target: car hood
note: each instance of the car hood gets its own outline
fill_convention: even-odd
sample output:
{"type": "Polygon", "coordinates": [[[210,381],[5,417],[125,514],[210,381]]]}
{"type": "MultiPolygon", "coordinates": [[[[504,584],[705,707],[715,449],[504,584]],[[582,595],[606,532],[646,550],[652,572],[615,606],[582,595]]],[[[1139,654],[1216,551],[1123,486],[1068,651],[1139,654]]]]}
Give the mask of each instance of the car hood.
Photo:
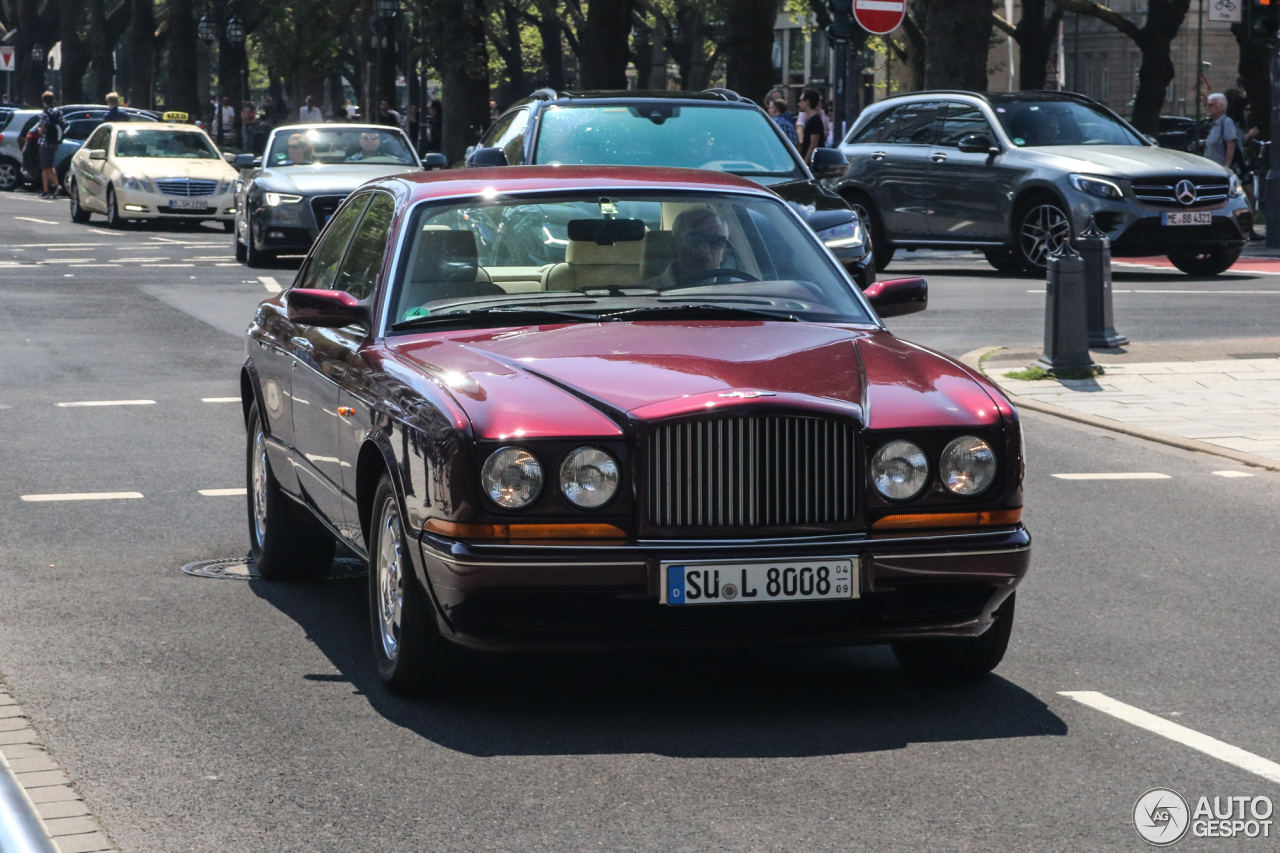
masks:
{"type": "Polygon", "coordinates": [[[306,195],[325,194],[349,194],[366,182],[389,176],[419,171],[418,167],[408,167],[396,165],[336,165],[290,167],[283,169],[264,169],[254,180],[259,186],[273,191],[290,192],[306,195]]]}
{"type": "Polygon", "coordinates": [[[1111,145],[1082,145],[1078,146],[1053,146],[1017,149],[1017,154],[1023,161],[1065,171],[1125,178],[1146,177],[1181,172],[1226,176],[1227,172],[1223,167],[1203,157],[1185,152],[1155,147],[1111,145]]]}
{"type": "Polygon", "coordinates": [[[117,158],[115,162],[117,166],[123,173],[153,179],[190,178],[223,181],[230,181],[235,179],[237,171],[223,160],[202,160],[175,158],[117,158]]]}
{"type": "Polygon", "coordinates": [[[582,324],[414,335],[389,340],[390,353],[448,389],[467,415],[477,437],[491,439],[620,435],[623,421],[657,421],[717,410],[735,414],[797,409],[855,418],[873,429],[977,426],[998,423],[1001,416],[994,397],[960,364],[881,331],[800,323],[739,321],[727,322],[689,321],[582,324]]]}

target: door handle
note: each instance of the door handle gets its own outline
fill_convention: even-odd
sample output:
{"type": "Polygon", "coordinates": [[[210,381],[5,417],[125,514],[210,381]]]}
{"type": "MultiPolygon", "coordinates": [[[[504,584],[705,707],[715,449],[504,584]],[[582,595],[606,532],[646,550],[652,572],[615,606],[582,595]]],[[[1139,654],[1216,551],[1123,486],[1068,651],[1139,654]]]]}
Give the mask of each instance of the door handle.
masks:
{"type": "Polygon", "coordinates": [[[310,352],[314,351],[314,346],[307,337],[298,336],[290,339],[290,343],[294,345],[299,350],[310,352]]]}
{"type": "Polygon", "coordinates": [[[869,156],[874,160],[883,160],[886,156],[886,152],[882,151],[878,151],[873,153],[869,156]]]}
{"type": "Polygon", "coordinates": [[[944,153],[936,153],[930,156],[934,163],[940,163],[946,161],[948,155],[944,153]]]}

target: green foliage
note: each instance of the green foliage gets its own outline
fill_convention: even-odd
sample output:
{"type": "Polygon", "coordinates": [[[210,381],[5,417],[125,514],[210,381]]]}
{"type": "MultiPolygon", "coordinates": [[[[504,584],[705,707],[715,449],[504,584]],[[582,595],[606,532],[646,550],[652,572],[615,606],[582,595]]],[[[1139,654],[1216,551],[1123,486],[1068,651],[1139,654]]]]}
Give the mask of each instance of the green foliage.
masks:
{"type": "Polygon", "coordinates": [[[318,76],[327,76],[336,63],[339,44],[335,34],[341,32],[344,25],[353,23],[338,20],[335,4],[326,0],[278,0],[262,5],[264,18],[252,36],[250,44],[252,53],[257,53],[262,65],[276,69],[310,72],[318,76]]]}
{"type": "Polygon", "coordinates": [[[1059,370],[1050,370],[1034,363],[1022,371],[1014,371],[1004,374],[1006,378],[1022,381],[1035,381],[1044,379],[1071,380],[1089,379],[1104,374],[1103,366],[1095,365],[1083,368],[1074,368],[1059,370]]]}

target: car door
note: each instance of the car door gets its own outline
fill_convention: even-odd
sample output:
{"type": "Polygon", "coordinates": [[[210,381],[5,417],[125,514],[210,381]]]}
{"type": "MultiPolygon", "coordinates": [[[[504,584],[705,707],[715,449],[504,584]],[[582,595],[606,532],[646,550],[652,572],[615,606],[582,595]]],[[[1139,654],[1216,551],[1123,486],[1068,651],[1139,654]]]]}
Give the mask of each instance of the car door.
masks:
{"type": "Polygon", "coordinates": [[[943,103],[938,101],[921,101],[900,105],[895,111],[893,122],[877,150],[882,155],[879,160],[877,198],[887,238],[893,243],[927,239],[931,236],[929,216],[936,202],[937,188],[933,183],[930,156],[940,126],[943,103]]]}
{"type": "MultiPolygon", "coordinates": [[[[347,524],[341,500],[342,464],[337,452],[339,387],[352,353],[369,330],[362,327],[324,328],[296,323],[289,342],[293,357],[290,387],[295,456],[300,488],[304,495],[334,528],[342,532],[347,524]]],[[[313,251],[295,284],[297,288],[338,290],[338,277],[358,222],[372,195],[367,193],[355,197],[344,207],[313,251]]]]}
{"type": "Polygon", "coordinates": [[[936,238],[948,240],[1003,242],[1008,233],[1011,210],[1011,192],[1018,169],[1005,165],[1003,154],[963,152],[957,147],[961,138],[973,134],[986,136],[993,146],[998,146],[998,138],[979,105],[952,100],[947,103],[940,134],[930,154],[933,176],[931,184],[937,188],[937,196],[932,208],[931,227],[936,238]]]}
{"type": "Polygon", "coordinates": [[[94,150],[107,150],[110,141],[111,127],[101,126],[96,129],[82,148],[73,156],[73,165],[78,177],[77,182],[77,189],[80,194],[80,204],[87,209],[104,210],[101,165],[103,161],[90,160],[89,153],[94,150]]]}

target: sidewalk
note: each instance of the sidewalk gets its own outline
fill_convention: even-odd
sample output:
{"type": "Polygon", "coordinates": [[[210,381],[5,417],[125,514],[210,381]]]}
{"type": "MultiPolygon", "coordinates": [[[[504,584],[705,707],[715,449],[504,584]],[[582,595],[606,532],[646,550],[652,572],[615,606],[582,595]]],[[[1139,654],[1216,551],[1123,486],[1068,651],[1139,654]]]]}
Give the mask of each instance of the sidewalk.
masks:
{"type": "Polygon", "coordinates": [[[996,348],[969,353],[963,360],[979,368],[1011,396],[1016,405],[1060,415],[1174,445],[1214,453],[1252,465],[1280,470],[1280,338],[1251,339],[1171,344],[1135,344],[1120,350],[1094,350],[1093,360],[1104,367],[1105,373],[1093,379],[1028,381],[1009,378],[1007,374],[1027,368],[1041,354],[1034,350],[1015,351],[996,348]]]}

